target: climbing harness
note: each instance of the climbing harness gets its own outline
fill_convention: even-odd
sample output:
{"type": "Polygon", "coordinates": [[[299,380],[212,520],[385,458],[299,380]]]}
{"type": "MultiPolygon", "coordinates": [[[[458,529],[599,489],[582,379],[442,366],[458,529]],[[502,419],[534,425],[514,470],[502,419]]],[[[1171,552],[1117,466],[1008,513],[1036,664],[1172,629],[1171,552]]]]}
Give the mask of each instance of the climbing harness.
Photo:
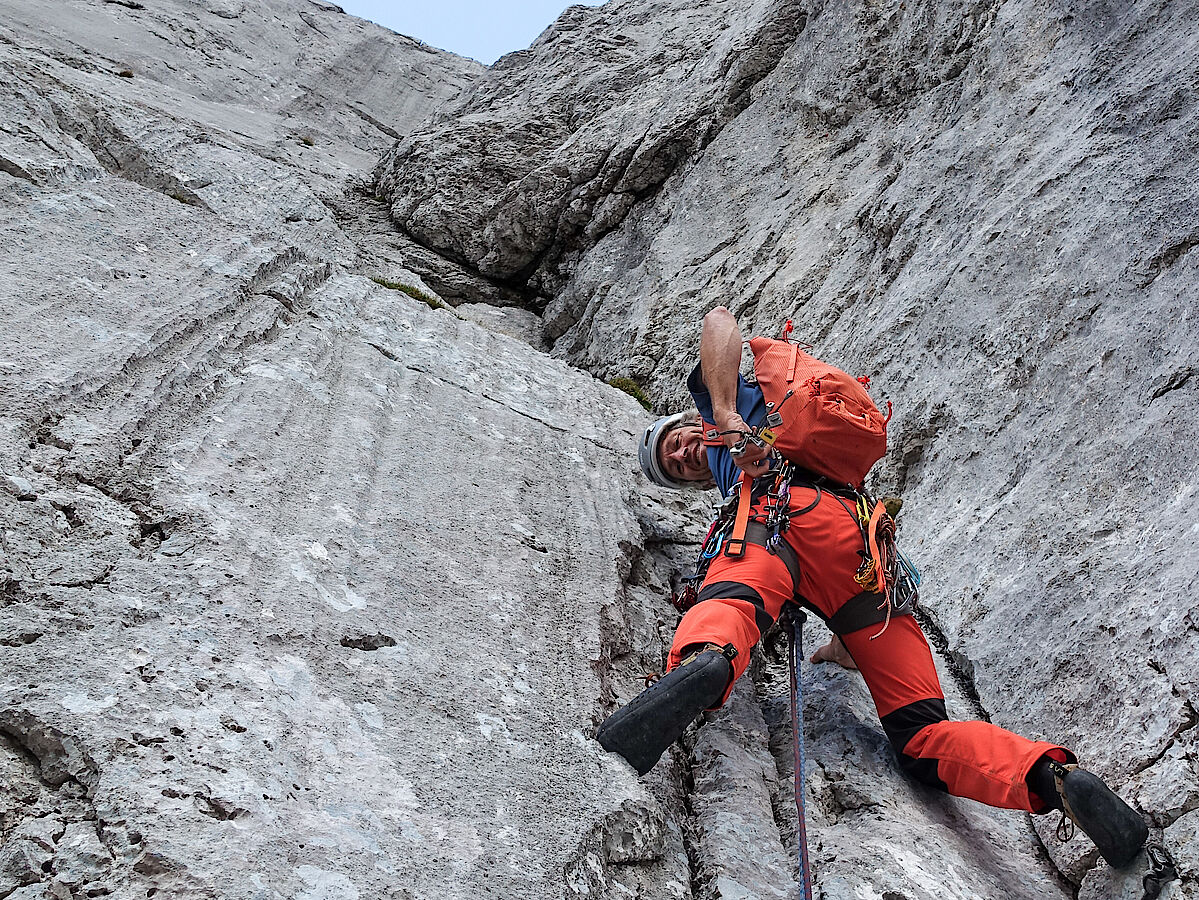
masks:
{"type": "MultiPolygon", "coordinates": [[[[693,574],[682,577],[682,589],[671,593],[671,602],[680,613],[684,613],[698,601],[698,587],[703,581],[711,561],[723,551],[732,558],[743,555],[750,528],[754,478],[744,477],[738,492],[731,495],[719,509],[702,543],[693,574]]],[[[767,499],[763,514],[759,517],[767,532],[764,544],[772,553],[777,551],[792,516],[811,510],[817,501],[800,511],[789,511],[791,481],[795,467],[783,461],[758,478],[771,485],[765,495],[767,499]]]]}
{"type": "Polygon", "coordinates": [[[802,626],[806,619],[806,613],[796,605],[792,604],[787,609],[787,621],[790,632],[789,665],[791,685],[791,707],[793,732],[794,780],[795,799],[797,811],[799,858],[804,900],[812,900],[812,890],[811,873],[806,826],[805,779],[805,759],[803,737],[803,718],[800,661],[803,655],[802,646],[802,626]]]}
{"type": "Polygon", "coordinates": [[[880,622],[883,626],[871,640],[885,632],[893,616],[913,613],[922,577],[912,561],[896,547],[895,524],[883,503],[875,500],[868,491],[830,482],[786,460],[772,456],[772,468],[759,477],[743,476],[738,488],[720,508],[702,544],[693,575],[683,577],[681,591],[672,593],[671,601],[682,614],[698,601],[700,588],[712,559],[722,553],[734,559],[744,554],[746,543],[759,543],[776,556],[784,551],[784,537],[793,520],[814,510],[826,495],[834,497],[858,527],[862,540],[862,563],[854,579],[863,589],[828,622],[838,635],[880,622]],[[791,508],[792,488],[799,484],[816,492],[807,506],[791,508]]]}
{"type": "Polygon", "coordinates": [[[1150,868],[1144,877],[1142,882],[1144,890],[1143,900],[1157,900],[1165,884],[1178,878],[1175,862],[1162,844],[1148,844],[1145,849],[1149,860],[1150,868]]]}

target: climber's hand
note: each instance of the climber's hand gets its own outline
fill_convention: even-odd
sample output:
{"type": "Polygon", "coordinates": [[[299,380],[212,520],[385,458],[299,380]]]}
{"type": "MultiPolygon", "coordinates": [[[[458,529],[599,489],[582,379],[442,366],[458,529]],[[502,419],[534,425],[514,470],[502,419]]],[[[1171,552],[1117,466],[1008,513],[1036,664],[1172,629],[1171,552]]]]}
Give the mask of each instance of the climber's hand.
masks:
{"type": "MultiPolygon", "coordinates": [[[[762,475],[769,469],[769,461],[770,447],[757,445],[751,441],[745,441],[743,452],[733,457],[735,464],[745,472],[755,477],[762,475]]],[[[723,441],[730,451],[737,447],[750,432],[750,427],[738,413],[732,411],[717,424],[723,434],[723,441]]]]}

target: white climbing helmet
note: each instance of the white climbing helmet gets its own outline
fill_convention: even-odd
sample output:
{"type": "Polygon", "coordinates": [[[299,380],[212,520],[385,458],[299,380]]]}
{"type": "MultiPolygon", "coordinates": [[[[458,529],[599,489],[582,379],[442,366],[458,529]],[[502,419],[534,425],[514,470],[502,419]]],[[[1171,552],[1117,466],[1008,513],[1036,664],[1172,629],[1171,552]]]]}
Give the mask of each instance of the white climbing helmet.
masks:
{"type": "Polygon", "coordinates": [[[670,477],[663,468],[658,453],[659,445],[666,434],[675,427],[685,422],[688,418],[685,412],[661,417],[646,429],[638,446],[638,457],[641,469],[647,478],[659,486],[674,489],[684,489],[696,487],[693,482],[676,480],[670,477]]]}

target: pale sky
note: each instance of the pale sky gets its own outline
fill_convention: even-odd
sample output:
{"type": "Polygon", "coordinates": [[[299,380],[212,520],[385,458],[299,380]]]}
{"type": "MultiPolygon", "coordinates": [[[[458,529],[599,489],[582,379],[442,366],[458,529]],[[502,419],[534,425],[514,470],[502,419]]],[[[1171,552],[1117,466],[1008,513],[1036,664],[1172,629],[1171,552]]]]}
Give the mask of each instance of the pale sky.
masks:
{"type": "Polygon", "coordinates": [[[525,48],[570,5],[599,6],[604,0],[577,0],[573,3],[558,0],[413,0],[334,0],[350,14],[373,21],[394,31],[420,40],[432,46],[472,58],[489,65],[505,53],[525,48]]]}

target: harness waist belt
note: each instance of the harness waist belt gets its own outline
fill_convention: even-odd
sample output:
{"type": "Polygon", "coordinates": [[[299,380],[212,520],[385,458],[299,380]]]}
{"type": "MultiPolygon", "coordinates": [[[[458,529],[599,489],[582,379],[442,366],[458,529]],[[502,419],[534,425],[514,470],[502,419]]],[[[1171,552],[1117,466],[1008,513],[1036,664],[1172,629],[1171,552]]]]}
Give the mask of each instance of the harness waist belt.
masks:
{"type": "MultiPolygon", "coordinates": [[[[826,620],[826,624],[833,633],[841,636],[887,621],[887,608],[882,594],[864,591],[849,599],[834,615],[826,620]]],[[[795,600],[823,617],[819,610],[803,601],[799,593],[800,576],[801,572],[797,554],[794,549],[784,538],[772,551],[785,565],[792,579],[792,590],[795,600]]],[[[766,541],[772,534],[760,521],[752,520],[746,525],[745,542],[769,548],[766,541]]],[[[891,616],[914,615],[911,608],[899,609],[892,606],[891,616]]]]}

